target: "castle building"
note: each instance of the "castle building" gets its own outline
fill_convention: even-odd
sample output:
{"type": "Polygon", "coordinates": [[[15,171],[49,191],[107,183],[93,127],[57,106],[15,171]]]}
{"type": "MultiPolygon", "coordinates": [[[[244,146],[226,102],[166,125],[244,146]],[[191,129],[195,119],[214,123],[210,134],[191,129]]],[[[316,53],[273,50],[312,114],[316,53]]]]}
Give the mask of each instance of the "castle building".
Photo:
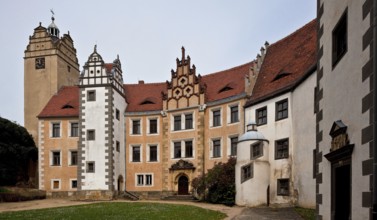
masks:
{"type": "Polygon", "coordinates": [[[373,165],[376,161],[376,88],[376,22],[376,1],[369,0],[347,1],[338,0],[332,1],[318,0],[318,53],[316,93],[316,200],[318,219],[377,219],[377,189],[376,169],[373,165]]]}
{"type": "Polygon", "coordinates": [[[314,93],[316,82],[316,62],[317,22],[313,20],[301,28],[284,38],[268,46],[266,51],[262,55],[262,62],[256,82],[251,96],[245,105],[245,120],[251,122],[246,131],[240,138],[238,146],[236,170],[236,204],[250,206],[268,205],[281,206],[292,206],[296,205],[309,208],[315,208],[315,176],[313,172],[313,151],[315,147],[315,128],[314,93]]]}

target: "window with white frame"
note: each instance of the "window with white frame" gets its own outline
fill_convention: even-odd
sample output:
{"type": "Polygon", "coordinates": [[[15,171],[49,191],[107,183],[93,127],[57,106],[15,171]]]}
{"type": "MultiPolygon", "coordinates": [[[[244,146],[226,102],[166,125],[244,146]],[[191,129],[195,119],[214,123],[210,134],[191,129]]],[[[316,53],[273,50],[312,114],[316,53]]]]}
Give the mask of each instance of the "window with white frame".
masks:
{"type": "Polygon", "coordinates": [[[181,115],[175,115],[174,118],[174,131],[178,131],[181,130],[181,115]]]}
{"type": "Polygon", "coordinates": [[[61,130],[61,126],[60,122],[55,122],[51,123],[51,128],[52,126],[51,133],[51,137],[59,137],[61,136],[60,132],[61,130]]]}
{"type": "Polygon", "coordinates": [[[51,166],[61,166],[61,151],[59,150],[53,150],[55,151],[51,151],[51,163],[50,161],[51,166]]]}
{"type": "Polygon", "coordinates": [[[77,179],[71,179],[71,189],[77,189],[77,179]]]}
{"type": "Polygon", "coordinates": [[[78,137],[79,135],[79,126],[78,122],[71,122],[70,125],[70,137],[78,137]]]}
{"type": "Polygon", "coordinates": [[[193,129],[193,114],[191,113],[187,113],[189,114],[185,114],[185,128],[186,130],[191,129],[193,129]]]}
{"type": "Polygon", "coordinates": [[[149,145],[148,148],[148,154],[149,156],[148,161],[151,162],[157,162],[158,160],[158,146],[156,145],[149,145]]]}
{"type": "Polygon", "coordinates": [[[149,132],[147,133],[152,134],[157,134],[158,132],[158,119],[156,118],[151,118],[153,119],[149,119],[149,132]]]}
{"type": "Polygon", "coordinates": [[[194,114],[192,113],[179,113],[181,114],[176,114],[172,116],[172,123],[171,121],[172,130],[174,131],[189,130],[194,128],[194,114]]]}
{"type": "Polygon", "coordinates": [[[132,155],[131,161],[134,162],[141,162],[141,146],[139,145],[134,145],[136,146],[131,146],[131,157],[132,155]]]}
{"type": "Polygon", "coordinates": [[[51,179],[51,189],[54,190],[58,190],[60,189],[61,181],[60,179],[51,179]]]}
{"type": "Polygon", "coordinates": [[[135,179],[136,186],[153,186],[153,175],[151,174],[136,174],[136,181],[135,179]]]}
{"type": "Polygon", "coordinates": [[[69,165],[72,166],[76,166],[78,163],[78,151],[76,150],[70,150],[69,153],[69,165]]]}
{"type": "Polygon", "coordinates": [[[215,109],[217,110],[213,110],[212,113],[212,126],[215,127],[221,126],[221,110],[219,109],[215,109]]]}
{"type": "Polygon", "coordinates": [[[213,158],[217,158],[221,157],[221,139],[213,139],[212,142],[212,156],[213,158]]]}
{"type": "Polygon", "coordinates": [[[193,158],[194,156],[194,151],[193,140],[178,140],[173,142],[172,154],[172,158],[176,159],[179,158],[193,158]]]}
{"type": "Polygon", "coordinates": [[[141,120],[139,119],[133,119],[132,122],[132,134],[135,135],[140,135],[141,133],[141,120]]]}
{"type": "Polygon", "coordinates": [[[234,105],[229,107],[230,113],[230,123],[234,123],[239,122],[239,109],[238,105],[234,105]]]}
{"type": "Polygon", "coordinates": [[[230,137],[230,155],[233,156],[237,156],[237,151],[238,137],[230,137]]]}
{"type": "Polygon", "coordinates": [[[181,150],[181,141],[177,141],[175,142],[174,143],[174,158],[180,158],[182,157],[181,150]]]}

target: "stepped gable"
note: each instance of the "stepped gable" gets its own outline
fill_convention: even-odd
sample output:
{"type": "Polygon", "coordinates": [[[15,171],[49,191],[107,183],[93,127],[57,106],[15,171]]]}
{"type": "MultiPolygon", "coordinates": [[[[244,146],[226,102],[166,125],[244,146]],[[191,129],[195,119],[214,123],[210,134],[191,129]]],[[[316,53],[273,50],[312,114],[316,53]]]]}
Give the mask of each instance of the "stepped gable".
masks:
{"type": "Polygon", "coordinates": [[[239,66],[234,67],[230,69],[202,76],[201,79],[201,85],[205,86],[206,90],[205,94],[206,98],[206,102],[209,102],[223,99],[241,94],[245,92],[245,79],[246,75],[248,75],[253,62],[249,62],[239,66]]]}
{"type": "Polygon", "coordinates": [[[53,96],[52,97],[44,108],[38,116],[38,118],[59,117],[78,117],[79,115],[79,90],[78,86],[63,86],[58,92],[58,93],[53,96]]]}
{"type": "Polygon", "coordinates": [[[139,84],[124,84],[124,89],[127,103],[128,103],[127,107],[126,112],[136,112],[151,111],[162,110],[162,105],[163,101],[162,96],[162,91],[165,95],[167,91],[166,83],[149,83],[145,84],[141,81],[139,84]]]}
{"type": "Polygon", "coordinates": [[[246,103],[245,107],[249,106],[273,97],[290,90],[294,88],[304,79],[313,72],[312,70],[316,67],[317,49],[317,23],[315,19],[306,25],[284,38],[269,46],[263,62],[254,88],[251,97],[246,103]]]}

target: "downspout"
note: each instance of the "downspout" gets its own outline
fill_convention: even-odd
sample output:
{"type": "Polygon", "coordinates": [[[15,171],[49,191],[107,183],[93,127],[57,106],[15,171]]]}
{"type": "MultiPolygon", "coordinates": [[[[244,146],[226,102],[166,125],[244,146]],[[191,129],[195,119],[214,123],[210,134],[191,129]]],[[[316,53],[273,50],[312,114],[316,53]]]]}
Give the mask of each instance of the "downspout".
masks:
{"type": "Polygon", "coordinates": [[[377,108],[376,110],[377,102],[377,96],[376,92],[377,88],[377,1],[375,0],[371,2],[373,2],[373,10],[372,8],[373,16],[373,23],[372,21],[373,29],[373,56],[373,108],[372,106],[373,114],[373,189],[372,187],[373,193],[373,209],[372,211],[373,219],[377,219],[377,146],[377,139],[376,141],[377,133],[377,108]]]}

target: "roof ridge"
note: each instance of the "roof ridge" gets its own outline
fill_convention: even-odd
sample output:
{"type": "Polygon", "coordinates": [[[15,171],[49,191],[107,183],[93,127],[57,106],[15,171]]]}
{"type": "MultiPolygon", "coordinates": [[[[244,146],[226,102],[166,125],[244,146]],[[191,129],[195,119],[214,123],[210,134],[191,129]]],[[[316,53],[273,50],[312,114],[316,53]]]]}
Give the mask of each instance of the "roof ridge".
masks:
{"type": "Polygon", "coordinates": [[[256,61],[255,59],[253,60],[248,62],[234,67],[227,69],[212,73],[204,75],[200,75],[203,77],[205,77],[213,75],[224,72],[236,69],[238,69],[247,65],[249,65],[256,61]]]}
{"type": "Polygon", "coordinates": [[[314,18],[314,19],[310,21],[304,25],[297,29],[295,31],[279,40],[269,45],[269,47],[270,47],[280,42],[285,40],[290,37],[296,34],[303,29],[310,25],[312,24],[310,23],[316,22],[316,18],[314,18]]]}
{"type": "Polygon", "coordinates": [[[159,85],[166,84],[166,82],[155,82],[151,83],[141,83],[143,84],[137,83],[133,83],[127,84],[125,83],[122,85],[127,86],[131,86],[146,85],[159,85]]]}

